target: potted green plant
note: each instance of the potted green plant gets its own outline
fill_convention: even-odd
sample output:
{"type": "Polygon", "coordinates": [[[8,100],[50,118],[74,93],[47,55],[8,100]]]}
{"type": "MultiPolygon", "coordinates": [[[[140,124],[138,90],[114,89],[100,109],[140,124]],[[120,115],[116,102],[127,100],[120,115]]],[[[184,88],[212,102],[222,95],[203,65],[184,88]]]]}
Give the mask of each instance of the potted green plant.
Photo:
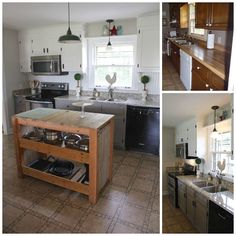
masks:
{"type": "Polygon", "coordinates": [[[76,91],[76,96],[79,97],[81,92],[80,81],[82,79],[82,75],[78,73],[77,72],[74,76],[74,78],[77,82],[76,91]]]}
{"type": "Polygon", "coordinates": [[[142,84],[143,82],[144,88],[142,92],[142,100],[144,100],[145,101],[147,97],[147,92],[146,85],[149,81],[150,80],[149,76],[145,75],[144,74],[141,78],[141,79],[142,84]]]}

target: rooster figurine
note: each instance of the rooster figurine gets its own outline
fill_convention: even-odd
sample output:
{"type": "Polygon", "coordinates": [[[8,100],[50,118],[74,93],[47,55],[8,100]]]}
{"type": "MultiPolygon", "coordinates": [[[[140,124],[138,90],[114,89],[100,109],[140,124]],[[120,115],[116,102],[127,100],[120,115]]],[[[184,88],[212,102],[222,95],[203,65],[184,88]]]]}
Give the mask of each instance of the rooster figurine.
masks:
{"type": "Polygon", "coordinates": [[[112,79],[111,77],[108,73],[108,76],[107,74],[105,78],[108,83],[110,84],[109,87],[111,87],[113,83],[114,84],[116,81],[116,72],[114,72],[112,79]]]}
{"type": "Polygon", "coordinates": [[[218,169],[222,172],[225,168],[226,162],[225,164],[226,160],[224,158],[223,161],[218,161],[217,164],[218,169]]]}

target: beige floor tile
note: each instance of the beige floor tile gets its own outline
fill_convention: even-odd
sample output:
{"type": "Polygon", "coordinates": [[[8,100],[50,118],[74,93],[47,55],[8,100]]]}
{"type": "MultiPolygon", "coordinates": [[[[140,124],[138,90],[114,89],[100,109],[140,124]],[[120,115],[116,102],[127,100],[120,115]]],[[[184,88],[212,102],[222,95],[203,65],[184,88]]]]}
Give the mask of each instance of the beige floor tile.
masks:
{"type": "Polygon", "coordinates": [[[57,186],[52,185],[50,189],[50,191],[49,196],[53,198],[55,198],[59,200],[63,201],[68,197],[71,192],[70,190],[57,186]]]}
{"type": "Polygon", "coordinates": [[[141,163],[141,168],[155,170],[153,171],[157,171],[158,167],[157,165],[157,161],[143,160],[142,165],[141,163]]]}
{"type": "Polygon", "coordinates": [[[157,172],[156,170],[148,169],[141,168],[141,170],[140,168],[137,174],[138,177],[143,178],[150,180],[151,180],[153,181],[156,177],[156,172],[157,172]]]}
{"type": "Polygon", "coordinates": [[[52,185],[48,183],[43,181],[38,180],[29,185],[29,189],[32,191],[36,192],[40,194],[44,194],[50,191],[52,186],[52,185]]]}
{"type": "Polygon", "coordinates": [[[3,207],[3,226],[6,227],[8,226],[22,214],[23,214],[24,211],[15,207],[14,207],[10,205],[5,205],[7,206],[3,207]]]}
{"type": "Polygon", "coordinates": [[[154,233],[159,233],[160,231],[159,226],[160,218],[159,220],[159,215],[154,213],[151,213],[149,221],[149,227],[148,225],[149,231],[150,231],[154,233]]]}
{"type": "Polygon", "coordinates": [[[44,219],[41,219],[33,215],[29,214],[27,214],[17,223],[12,227],[13,231],[19,233],[35,233],[39,231],[46,222],[44,219]]]}
{"type": "Polygon", "coordinates": [[[50,223],[43,229],[42,233],[71,233],[71,230],[68,229],[70,228],[66,229],[63,227],[57,224],[51,223],[50,223]]]}
{"type": "Polygon", "coordinates": [[[124,205],[121,211],[121,213],[119,217],[120,220],[129,222],[139,226],[142,226],[145,218],[145,213],[147,212],[143,209],[142,209],[127,205],[124,205]]]}
{"type": "Polygon", "coordinates": [[[57,209],[58,209],[61,204],[58,202],[54,200],[47,198],[45,198],[42,200],[32,208],[32,210],[48,217],[52,216],[57,209]]]}
{"type": "Polygon", "coordinates": [[[141,191],[150,192],[152,191],[152,188],[154,183],[153,181],[145,180],[137,178],[136,178],[132,187],[132,189],[143,190],[141,191]]]}
{"type": "Polygon", "coordinates": [[[147,207],[149,202],[150,196],[150,194],[148,193],[144,193],[133,190],[131,190],[128,195],[127,198],[127,202],[134,203],[138,205],[143,207],[147,207]]]}
{"type": "Polygon", "coordinates": [[[119,175],[124,176],[122,175],[127,176],[133,176],[136,170],[136,167],[129,166],[125,165],[120,165],[119,169],[117,170],[116,174],[119,175]]]}
{"type": "Polygon", "coordinates": [[[116,212],[118,207],[119,207],[119,202],[105,199],[104,198],[100,198],[96,205],[93,208],[93,210],[102,214],[112,217],[114,216],[116,212]]]}
{"type": "Polygon", "coordinates": [[[118,185],[122,187],[128,187],[129,184],[131,179],[131,176],[122,176],[118,174],[117,174],[113,177],[112,182],[113,184],[118,185]]]}
{"type": "Polygon", "coordinates": [[[88,197],[80,193],[71,191],[66,201],[67,202],[78,207],[87,208],[91,205],[89,201],[88,197]]]}
{"type": "Polygon", "coordinates": [[[127,233],[125,234],[132,233],[141,233],[139,230],[131,227],[130,226],[119,223],[116,223],[115,227],[114,228],[112,233],[127,233]]]}
{"type": "Polygon", "coordinates": [[[88,216],[83,223],[79,231],[82,233],[106,233],[111,222],[111,219],[109,219],[101,217],[94,215],[92,213],[88,215],[88,216]]]}
{"type": "Polygon", "coordinates": [[[102,196],[106,197],[114,201],[121,201],[125,194],[126,188],[115,186],[111,184],[107,186],[102,194],[102,196]]]}
{"type": "Polygon", "coordinates": [[[136,157],[130,156],[128,157],[127,157],[123,160],[122,164],[131,166],[136,167],[138,166],[140,160],[141,159],[136,157]]]}
{"type": "Polygon", "coordinates": [[[71,227],[75,227],[83,215],[84,213],[80,210],[76,208],[73,208],[69,206],[65,206],[55,217],[54,219],[66,225],[71,227]]]}

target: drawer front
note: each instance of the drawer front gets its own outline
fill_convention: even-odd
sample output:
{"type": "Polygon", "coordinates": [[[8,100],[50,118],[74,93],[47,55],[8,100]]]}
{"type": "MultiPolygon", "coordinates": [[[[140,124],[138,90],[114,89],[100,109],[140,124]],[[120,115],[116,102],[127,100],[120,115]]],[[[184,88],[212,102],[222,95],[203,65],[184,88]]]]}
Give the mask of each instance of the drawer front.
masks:
{"type": "Polygon", "coordinates": [[[196,193],[196,202],[198,206],[199,204],[206,208],[208,208],[208,198],[200,193],[196,193]]]}
{"type": "Polygon", "coordinates": [[[180,181],[178,179],[178,186],[179,190],[186,192],[186,185],[180,181]]]}
{"type": "Polygon", "coordinates": [[[55,103],[55,105],[56,109],[60,109],[71,110],[80,110],[80,108],[72,105],[72,103],[77,102],[73,100],[57,100],[56,98],[55,103]]]}
{"type": "Polygon", "coordinates": [[[220,77],[213,73],[211,73],[211,86],[213,90],[225,90],[226,87],[225,80],[221,79],[220,77]]]}

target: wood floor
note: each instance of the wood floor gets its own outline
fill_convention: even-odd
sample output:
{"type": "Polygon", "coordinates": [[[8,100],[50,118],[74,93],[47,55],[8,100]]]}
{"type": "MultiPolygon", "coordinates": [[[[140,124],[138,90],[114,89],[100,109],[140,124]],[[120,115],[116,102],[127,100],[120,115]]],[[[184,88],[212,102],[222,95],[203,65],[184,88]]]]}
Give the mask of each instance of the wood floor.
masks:
{"type": "Polygon", "coordinates": [[[181,80],[180,79],[179,75],[174,67],[171,62],[169,58],[165,53],[163,56],[163,61],[162,72],[163,74],[162,79],[163,77],[162,86],[162,90],[171,91],[184,91],[186,90],[181,80]]]}
{"type": "Polygon", "coordinates": [[[168,196],[163,196],[163,223],[162,227],[163,233],[198,233],[193,227],[191,223],[187,218],[182,212],[179,208],[174,208],[171,204],[169,200],[168,196]]]}

